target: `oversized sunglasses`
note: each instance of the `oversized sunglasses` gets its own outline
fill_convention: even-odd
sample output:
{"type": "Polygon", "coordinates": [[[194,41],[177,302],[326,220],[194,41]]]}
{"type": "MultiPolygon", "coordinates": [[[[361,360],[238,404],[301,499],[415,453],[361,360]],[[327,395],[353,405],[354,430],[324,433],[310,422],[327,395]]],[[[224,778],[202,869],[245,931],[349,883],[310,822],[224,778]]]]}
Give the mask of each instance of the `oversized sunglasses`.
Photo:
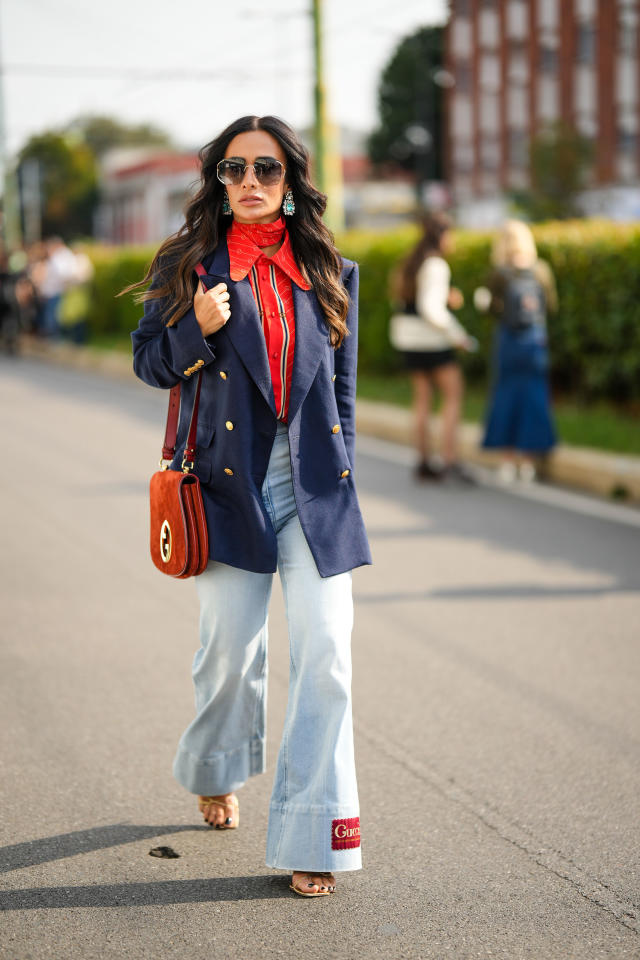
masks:
{"type": "Polygon", "coordinates": [[[248,167],[252,167],[257,181],[263,186],[270,186],[278,184],[283,178],[285,169],[283,164],[275,158],[267,157],[259,157],[251,164],[247,164],[245,160],[240,158],[230,158],[219,161],[217,165],[217,177],[223,184],[236,186],[241,185],[248,167]]]}

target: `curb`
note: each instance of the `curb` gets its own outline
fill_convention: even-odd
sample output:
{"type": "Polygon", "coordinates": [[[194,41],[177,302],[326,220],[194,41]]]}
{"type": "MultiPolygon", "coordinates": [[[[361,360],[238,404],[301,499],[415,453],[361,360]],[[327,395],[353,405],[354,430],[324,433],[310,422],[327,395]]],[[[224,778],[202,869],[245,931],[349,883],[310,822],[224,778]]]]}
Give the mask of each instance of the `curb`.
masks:
{"type": "MultiPolygon", "coordinates": [[[[545,460],[543,472],[545,481],[628,503],[640,503],[640,457],[603,452],[587,448],[559,444],[545,460]]],[[[358,400],[356,422],[358,431],[384,440],[412,446],[412,416],[410,410],[393,405],[367,400],[358,400]]],[[[500,454],[481,449],[482,429],[481,424],[465,422],[459,428],[459,447],[462,460],[494,469],[500,461],[500,454]]],[[[434,417],[432,427],[434,445],[439,447],[440,431],[439,418],[434,417]]]]}
{"type": "MultiPolygon", "coordinates": [[[[544,477],[548,482],[628,503],[640,503],[640,457],[602,452],[592,449],[559,444],[544,462],[544,477]]],[[[113,350],[101,350],[91,347],[66,344],[53,344],[24,337],[21,346],[22,355],[58,365],[91,372],[119,379],[137,380],[133,372],[130,356],[113,350]]],[[[410,410],[390,404],[360,399],[357,404],[356,422],[357,430],[363,434],[412,447],[412,419],[410,410]]],[[[495,468],[500,458],[498,454],[482,450],[480,446],[482,429],[480,424],[464,422],[459,430],[459,448],[463,459],[471,463],[495,468]]],[[[436,416],[433,420],[433,437],[437,448],[439,442],[440,424],[436,416]]]]}

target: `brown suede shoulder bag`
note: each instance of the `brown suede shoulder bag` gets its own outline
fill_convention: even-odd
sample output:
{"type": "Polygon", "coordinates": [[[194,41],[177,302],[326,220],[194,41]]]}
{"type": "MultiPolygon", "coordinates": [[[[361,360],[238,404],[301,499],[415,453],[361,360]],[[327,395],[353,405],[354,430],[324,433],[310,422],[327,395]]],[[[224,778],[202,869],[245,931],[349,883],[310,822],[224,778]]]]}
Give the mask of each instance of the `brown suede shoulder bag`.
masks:
{"type": "Polygon", "coordinates": [[[186,578],[201,574],[206,568],[209,557],[208,532],[199,478],[192,473],[195,461],[198,412],[203,372],[199,372],[187,441],[183,457],[181,471],[168,469],[170,462],[174,459],[181,397],[181,384],[174,386],[170,392],[164,443],[159,470],[154,473],[150,482],[150,550],[153,563],[163,573],[176,578],[186,578]]]}

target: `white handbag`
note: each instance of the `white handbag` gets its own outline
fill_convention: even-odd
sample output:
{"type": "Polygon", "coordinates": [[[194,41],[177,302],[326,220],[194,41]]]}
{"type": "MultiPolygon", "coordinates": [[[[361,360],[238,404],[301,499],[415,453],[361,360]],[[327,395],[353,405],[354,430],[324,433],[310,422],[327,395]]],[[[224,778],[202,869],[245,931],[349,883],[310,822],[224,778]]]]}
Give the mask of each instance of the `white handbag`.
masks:
{"type": "Polygon", "coordinates": [[[389,336],[392,346],[399,351],[418,351],[434,349],[434,331],[432,326],[418,314],[400,313],[392,315],[390,321],[389,336]]]}

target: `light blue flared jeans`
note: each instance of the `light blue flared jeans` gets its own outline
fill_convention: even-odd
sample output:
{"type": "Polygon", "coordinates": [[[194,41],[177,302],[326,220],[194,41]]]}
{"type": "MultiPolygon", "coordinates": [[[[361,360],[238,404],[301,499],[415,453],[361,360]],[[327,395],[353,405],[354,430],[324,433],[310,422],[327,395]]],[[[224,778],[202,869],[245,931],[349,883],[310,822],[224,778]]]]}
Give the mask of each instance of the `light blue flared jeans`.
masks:
{"type": "MultiPolygon", "coordinates": [[[[266,857],[267,866],[281,869],[326,871],[355,870],[361,867],[358,799],[354,760],[351,699],[351,635],[353,620],[351,571],[321,579],[299,522],[293,493],[287,427],[279,424],[262,490],[263,501],[277,533],[278,569],[282,583],[289,633],[290,663],[288,705],[270,805],[266,857]]],[[[193,663],[196,716],[181,738],[174,764],[175,778],[190,792],[203,795],[220,795],[240,788],[250,776],[265,772],[265,742],[268,607],[273,575],[250,572],[213,561],[196,581],[200,602],[200,644],[193,663]]]]}

